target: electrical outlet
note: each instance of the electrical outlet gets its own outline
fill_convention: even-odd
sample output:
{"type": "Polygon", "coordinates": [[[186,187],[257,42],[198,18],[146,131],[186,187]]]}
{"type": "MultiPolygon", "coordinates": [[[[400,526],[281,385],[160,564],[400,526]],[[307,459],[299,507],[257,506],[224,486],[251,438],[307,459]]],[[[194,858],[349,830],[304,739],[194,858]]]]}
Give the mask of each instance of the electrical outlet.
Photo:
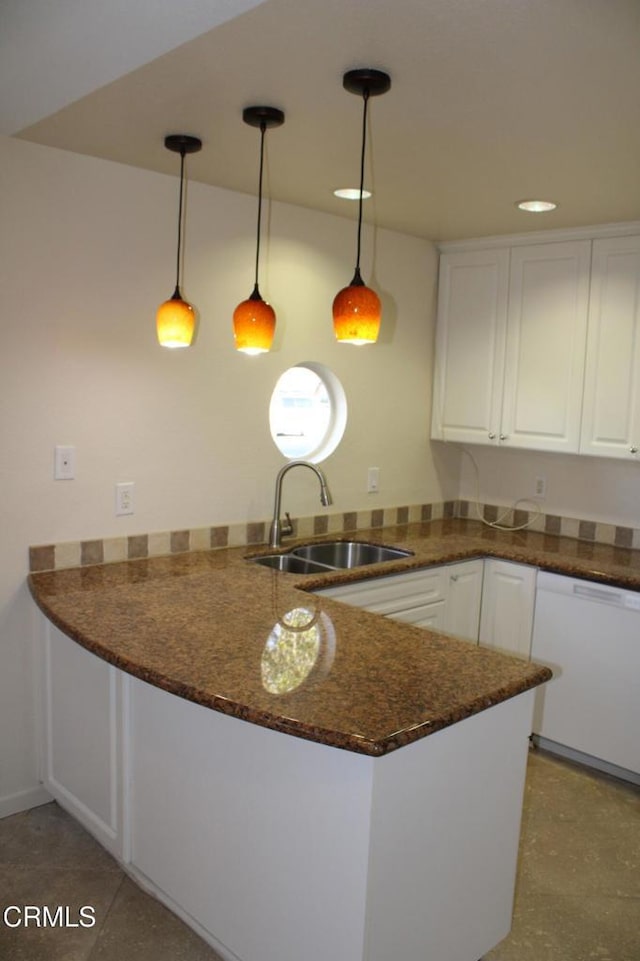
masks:
{"type": "Polygon", "coordinates": [[[134,513],[134,482],[122,482],[115,485],[115,512],[116,516],[130,515],[134,513]]]}
{"type": "Polygon", "coordinates": [[[535,497],[543,500],[546,496],[546,476],[537,476],[535,479],[535,497]]]}
{"type": "Polygon", "coordinates": [[[377,493],[379,490],[379,467],[369,467],[367,474],[367,492],[372,493],[377,493]]]}
{"type": "Polygon", "coordinates": [[[57,445],[54,450],[54,480],[60,480],[75,479],[75,447],[57,445]]]}

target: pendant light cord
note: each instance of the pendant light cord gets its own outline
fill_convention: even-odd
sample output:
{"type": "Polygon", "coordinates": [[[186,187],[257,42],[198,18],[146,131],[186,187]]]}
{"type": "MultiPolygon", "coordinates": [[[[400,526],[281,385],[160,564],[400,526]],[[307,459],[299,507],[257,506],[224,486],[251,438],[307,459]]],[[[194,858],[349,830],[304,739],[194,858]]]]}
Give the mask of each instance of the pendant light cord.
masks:
{"type": "Polygon", "coordinates": [[[176,293],[180,293],[179,283],[180,277],[180,260],[181,248],[182,226],[183,214],[182,216],[183,204],[183,190],[184,174],[185,152],[184,148],[180,150],[181,159],[180,174],[179,205],[178,230],[178,237],[176,263],[176,293]]]}
{"type": "Polygon", "coordinates": [[[261,137],[260,155],[259,176],[258,210],[257,223],[257,236],[256,247],[255,270],[255,281],[254,292],[258,293],[258,281],[261,229],[262,197],[263,178],[264,156],[264,146],[265,132],[267,128],[266,124],[263,120],[260,125],[261,137]]]}
{"type": "Polygon", "coordinates": [[[369,89],[363,90],[363,100],[364,104],[363,109],[362,136],[360,171],[360,182],[359,205],[357,239],[357,252],[355,273],[355,277],[359,279],[360,275],[361,234],[363,205],[363,195],[364,173],[366,138],[367,111],[369,96],[369,89]]]}

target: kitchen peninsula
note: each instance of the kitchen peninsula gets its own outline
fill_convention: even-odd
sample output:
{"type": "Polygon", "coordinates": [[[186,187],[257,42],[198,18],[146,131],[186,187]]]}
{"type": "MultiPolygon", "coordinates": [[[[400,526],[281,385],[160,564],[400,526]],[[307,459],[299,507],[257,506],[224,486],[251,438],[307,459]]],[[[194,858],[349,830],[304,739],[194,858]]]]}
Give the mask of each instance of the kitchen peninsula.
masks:
{"type": "Polygon", "coordinates": [[[207,939],[226,961],[359,961],[476,960],[509,932],[524,779],[535,688],[551,677],[549,669],[348,606],[311,591],[346,582],[488,555],[589,576],[589,558],[541,535],[503,535],[470,522],[447,521],[362,532],[357,536],[412,549],[413,556],[371,568],[303,577],[263,568],[245,560],[258,549],[234,548],[30,575],[30,590],[44,614],[46,717],[46,785],[124,864],[136,879],[162,899],[207,939]]]}

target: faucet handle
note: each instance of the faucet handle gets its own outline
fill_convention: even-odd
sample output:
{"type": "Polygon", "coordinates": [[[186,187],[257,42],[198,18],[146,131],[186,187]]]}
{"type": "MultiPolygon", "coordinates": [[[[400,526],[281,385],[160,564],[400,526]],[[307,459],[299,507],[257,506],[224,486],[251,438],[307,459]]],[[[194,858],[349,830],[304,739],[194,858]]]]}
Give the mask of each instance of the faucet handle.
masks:
{"type": "Polygon", "coordinates": [[[290,516],[289,512],[285,512],[286,522],[281,524],[281,529],[280,531],[281,535],[288,536],[293,534],[293,523],[290,516]]]}

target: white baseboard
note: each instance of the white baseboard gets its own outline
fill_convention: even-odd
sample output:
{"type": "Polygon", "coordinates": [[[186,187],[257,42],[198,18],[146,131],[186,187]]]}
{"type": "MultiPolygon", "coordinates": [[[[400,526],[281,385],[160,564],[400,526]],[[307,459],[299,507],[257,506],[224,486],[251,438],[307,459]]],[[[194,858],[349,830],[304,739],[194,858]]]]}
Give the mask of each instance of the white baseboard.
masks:
{"type": "Polygon", "coordinates": [[[0,797],[0,819],[50,802],[54,799],[42,785],[37,786],[11,795],[0,797]]]}

